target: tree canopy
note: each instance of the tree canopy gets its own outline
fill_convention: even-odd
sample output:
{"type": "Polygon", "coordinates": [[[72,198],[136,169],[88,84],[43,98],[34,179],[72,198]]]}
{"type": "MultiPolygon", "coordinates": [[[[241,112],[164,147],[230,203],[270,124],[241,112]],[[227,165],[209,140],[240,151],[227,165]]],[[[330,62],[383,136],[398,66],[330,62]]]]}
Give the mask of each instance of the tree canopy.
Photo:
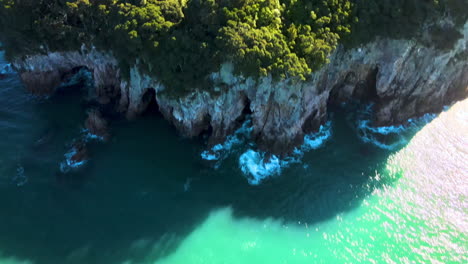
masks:
{"type": "Polygon", "coordinates": [[[134,64],[145,72],[158,78],[169,88],[182,91],[191,89],[208,87],[206,75],[219,69],[222,62],[232,62],[238,74],[255,77],[270,75],[277,79],[289,78],[304,80],[328,61],[328,57],[340,43],[361,44],[377,36],[388,36],[397,38],[414,36],[423,23],[435,15],[453,13],[458,17],[463,17],[457,10],[467,10],[467,0],[0,0],[0,40],[10,57],[54,51],[77,50],[82,44],[92,45],[102,50],[112,52],[120,62],[123,73],[128,72],[134,64]]]}

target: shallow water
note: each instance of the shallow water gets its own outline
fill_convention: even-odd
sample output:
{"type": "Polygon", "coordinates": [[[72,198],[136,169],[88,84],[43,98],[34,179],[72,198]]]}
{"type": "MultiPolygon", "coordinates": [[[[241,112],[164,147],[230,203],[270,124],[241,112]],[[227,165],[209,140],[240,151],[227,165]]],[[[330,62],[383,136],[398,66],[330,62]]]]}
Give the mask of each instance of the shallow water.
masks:
{"type": "MultiPolygon", "coordinates": [[[[92,141],[89,147],[91,159],[79,170],[63,174],[59,167],[74,140],[81,137],[86,110],[82,101],[75,95],[36,99],[26,93],[13,72],[0,82],[0,263],[302,263],[410,263],[456,263],[467,262],[467,176],[466,106],[453,108],[425,128],[401,151],[383,149],[363,141],[354,121],[338,112],[331,117],[330,138],[300,154],[299,160],[281,168],[281,174],[268,176],[255,186],[248,183],[249,176],[243,173],[239,159],[252,145],[244,143],[232,148],[216,169],[207,166],[201,155],[205,150],[203,140],[181,139],[170,125],[157,115],[149,115],[132,122],[113,120],[111,124],[111,139],[107,143],[92,141]],[[443,116],[450,113],[455,127],[451,130],[443,116]]],[[[409,131],[405,138],[410,138],[415,131],[409,131]]]]}
{"type": "Polygon", "coordinates": [[[261,220],[249,218],[233,218],[231,208],[215,211],[185,239],[176,252],[156,263],[355,263],[468,263],[468,200],[468,182],[466,177],[468,172],[468,139],[466,135],[468,128],[468,99],[457,105],[420,131],[407,147],[399,152],[390,156],[384,169],[376,173],[369,181],[389,183],[374,190],[360,202],[359,206],[348,212],[339,213],[333,218],[316,223],[281,221],[272,219],[261,220]]]}

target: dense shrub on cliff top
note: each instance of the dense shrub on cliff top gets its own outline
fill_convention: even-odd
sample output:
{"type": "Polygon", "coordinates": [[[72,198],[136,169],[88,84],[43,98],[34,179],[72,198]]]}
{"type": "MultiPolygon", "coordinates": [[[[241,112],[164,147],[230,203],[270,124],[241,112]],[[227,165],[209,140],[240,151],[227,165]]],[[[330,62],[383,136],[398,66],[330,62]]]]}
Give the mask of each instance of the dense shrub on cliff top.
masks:
{"type": "Polygon", "coordinates": [[[355,4],[353,14],[360,19],[352,26],[352,36],[347,38],[348,44],[356,45],[370,41],[376,37],[381,36],[398,39],[404,38],[406,39],[415,38],[425,42],[422,32],[433,33],[426,37],[432,38],[428,44],[433,45],[439,48],[450,48],[453,43],[449,39],[454,36],[460,36],[455,28],[459,26],[467,20],[468,16],[468,0],[354,0],[355,4]],[[445,27],[438,22],[445,21],[449,24],[445,27]],[[422,30],[422,26],[430,28],[422,30]],[[437,37],[442,37],[441,41],[438,41],[437,37]],[[434,32],[441,30],[446,33],[434,32]],[[454,27],[451,23],[456,23],[454,27]]]}
{"type": "MultiPolygon", "coordinates": [[[[346,35],[346,43],[355,44],[371,40],[373,36],[410,37],[417,32],[423,22],[438,14],[447,14],[468,7],[467,0],[272,0],[0,0],[0,39],[10,57],[61,50],[76,50],[84,43],[113,53],[120,61],[123,71],[128,73],[130,67],[136,64],[140,69],[160,79],[172,91],[181,91],[201,87],[208,87],[206,77],[209,73],[217,70],[223,61],[232,61],[238,74],[257,77],[271,74],[275,79],[287,78],[304,79],[327,62],[327,58],[346,35]]],[[[466,20],[463,13],[455,16],[466,20]]]]}

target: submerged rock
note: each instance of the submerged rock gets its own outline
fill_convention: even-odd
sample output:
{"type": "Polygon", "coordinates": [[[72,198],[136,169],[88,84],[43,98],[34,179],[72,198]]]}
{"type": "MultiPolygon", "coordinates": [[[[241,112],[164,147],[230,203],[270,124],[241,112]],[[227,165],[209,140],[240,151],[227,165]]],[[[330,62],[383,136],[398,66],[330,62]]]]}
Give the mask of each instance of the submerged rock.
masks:
{"type": "Polygon", "coordinates": [[[73,144],[73,151],[71,155],[70,156],[70,164],[73,165],[81,164],[88,160],[88,152],[85,143],[81,142],[77,142],[73,144]]]}
{"type": "Polygon", "coordinates": [[[77,141],[73,143],[71,148],[69,152],[68,152],[64,155],[65,159],[60,165],[60,171],[65,174],[71,171],[71,170],[75,170],[82,167],[89,159],[89,157],[87,147],[85,142],[83,141],[77,141]]]}
{"type": "Polygon", "coordinates": [[[117,61],[112,55],[92,49],[73,52],[58,52],[19,59],[13,63],[28,89],[37,93],[53,92],[53,87],[59,84],[62,74],[77,67],[85,67],[93,72],[94,86],[88,92],[88,97],[102,103],[116,103],[116,110],[125,113],[127,117],[133,117],[143,112],[148,104],[145,95],[150,88],[156,93],[156,102],[162,114],[175,125],[182,135],[190,137],[197,136],[206,131],[212,131],[210,142],[212,146],[221,142],[239,127],[239,121],[247,112],[251,112],[252,134],[260,149],[270,151],[281,156],[288,154],[304,141],[304,135],[318,130],[325,121],[329,105],[344,103],[351,99],[374,102],[374,116],[371,126],[387,126],[403,124],[406,120],[431,112],[440,112],[444,106],[468,96],[468,61],[467,56],[468,22],[461,31],[462,36],[451,50],[442,50],[425,46],[411,40],[379,39],[358,48],[350,49],[339,48],[330,56],[330,63],[311,75],[308,81],[300,82],[289,79],[277,82],[269,76],[257,79],[235,75],[233,67],[230,63],[223,64],[219,72],[212,73],[209,77],[214,85],[213,89],[216,93],[196,89],[183,96],[169,96],[170,91],[162,92],[165,88],[158,80],[139,71],[137,66],[131,67],[129,80],[122,79],[117,61]]]}
{"type": "Polygon", "coordinates": [[[95,109],[88,111],[88,117],[85,122],[85,126],[87,130],[91,135],[92,137],[96,137],[105,141],[109,139],[110,135],[108,131],[108,124],[99,111],[95,109]]]}

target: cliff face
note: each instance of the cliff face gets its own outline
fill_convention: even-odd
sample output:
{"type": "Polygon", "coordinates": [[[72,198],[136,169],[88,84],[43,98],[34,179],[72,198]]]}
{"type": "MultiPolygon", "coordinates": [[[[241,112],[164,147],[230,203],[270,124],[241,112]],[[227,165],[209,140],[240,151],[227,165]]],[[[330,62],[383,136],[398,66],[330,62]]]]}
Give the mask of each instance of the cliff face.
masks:
{"type": "Polygon", "coordinates": [[[371,100],[375,103],[375,126],[397,124],[429,112],[437,112],[455,100],[464,99],[468,94],[468,22],[463,29],[463,36],[451,50],[443,51],[422,46],[410,40],[378,40],[365,46],[350,50],[338,49],[330,58],[331,62],[313,74],[308,82],[296,82],[289,80],[275,82],[269,77],[256,80],[233,75],[233,66],[227,63],[222,66],[220,71],[209,75],[213,82],[212,92],[202,91],[195,91],[183,97],[175,98],[159,93],[165,89],[157,80],[139,72],[136,67],[131,69],[129,81],[121,79],[117,61],[111,55],[92,50],[85,50],[34,56],[13,62],[14,67],[18,70],[27,88],[33,92],[41,94],[51,93],[63,80],[67,74],[79,67],[85,67],[93,72],[95,87],[88,95],[90,99],[95,99],[102,104],[114,103],[117,111],[124,112],[129,118],[144,111],[154,93],[146,93],[153,88],[156,92],[155,98],[163,115],[174,124],[184,136],[195,136],[207,129],[212,128],[211,144],[220,142],[237,127],[246,112],[252,112],[253,134],[260,147],[278,154],[285,154],[302,141],[304,134],[314,131],[325,121],[328,105],[336,103],[345,102],[350,99],[371,100]]]}

